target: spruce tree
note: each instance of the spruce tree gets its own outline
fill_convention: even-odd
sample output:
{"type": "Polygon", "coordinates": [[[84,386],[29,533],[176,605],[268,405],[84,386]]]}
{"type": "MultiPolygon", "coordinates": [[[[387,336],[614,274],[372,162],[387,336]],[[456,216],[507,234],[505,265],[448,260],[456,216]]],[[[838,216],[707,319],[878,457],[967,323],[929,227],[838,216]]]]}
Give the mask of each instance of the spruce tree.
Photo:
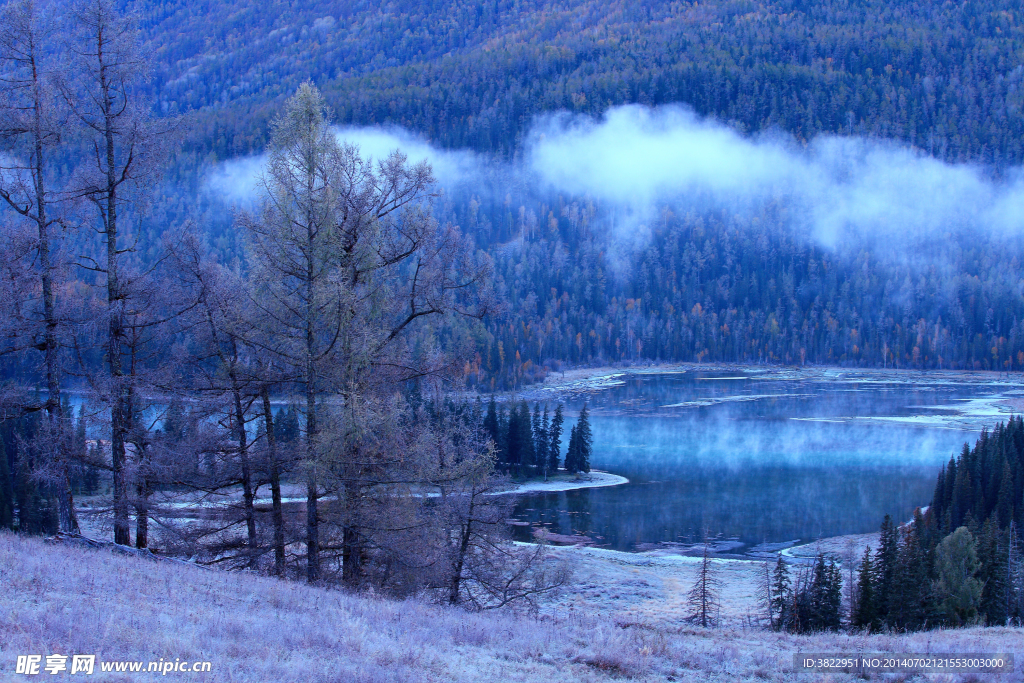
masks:
{"type": "Polygon", "coordinates": [[[1005,625],[1008,610],[1005,587],[1008,559],[1008,539],[1004,541],[1005,535],[1001,533],[994,519],[990,517],[983,526],[978,545],[978,557],[980,565],[978,576],[983,585],[981,601],[979,610],[987,625],[1005,625]]]}
{"type": "Polygon", "coordinates": [[[547,442],[546,409],[545,405],[545,419],[542,420],[539,403],[535,403],[532,420],[533,435],[534,467],[537,474],[542,474],[547,479],[547,463],[546,450],[545,446],[547,442]]]}
{"type": "Polygon", "coordinates": [[[577,426],[575,424],[571,429],[569,442],[565,462],[565,470],[569,473],[574,474],[579,472],[579,442],[577,430],[577,426]]]}
{"type": "Polygon", "coordinates": [[[1007,568],[1005,586],[1008,617],[1015,620],[1019,625],[1024,619],[1024,553],[1022,549],[1015,522],[1012,521],[1007,531],[1008,540],[1007,545],[1007,568]]]}
{"type": "Polygon", "coordinates": [[[921,542],[923,521],[917,513],[914,523],[903,531],[898,550],[889,602],[888,624],[899,630],[918,630],[926,620],[928,589],[928,568],[926,562],[926,554],[921,542]]]}
{"type": "Polygon", "coordinates": [[[887,513],[880,528],[880,544],[875,559],[875,570],[877,574],[876,595],[877,614],[881,623],[890,624],[889,616],[894,577],[898,558],[898,547],[899,541],[897,527],[887,513]]]}
{"type": "Polygon", "coordinates": [[[483,428],[485,437],[490,439],[497,450],[500,440],[500,436],[496,402],[493,395],[488,404],[486,414],[483,421],[483,428]]]}
{"type": "Polygon", "coordinates": [[[547,452],[548,462],[548,470],[554,474],[558,471],[561,454],[561,437],[564,419],[563,414],[563,408],[560,403],[556,408],[548,430],[547,452]]]}
{"type": "Polygon", "coordinates": [[[811,582],[808,588],[810,612],[806,621],[806,629],[813,631],[825,630],[830,631],[838,630],[840,626],[841,585],[842,585],[841,573],[836,563],[823,554],[819,554],[814,565],[811,582]]]}
{"type": "Polygon", "coordinates": [[[1013,473],[1008,461],[1004,460],[1000,479],[1000,483],[996,500],[995,509],[1000,528],[1005,528],[1009,526],[1012,520],[1014,506],[1013,473]]]}
{"type": "Polygon", "coordinates": [[[537,466],[536,451],[534,445],[534,431],[532,425],[532,420],[530,410],[528,405],[525,401],[521,401],[520,406],[520,421],[519,426],[520,432],[520,441],[522,445],[522,453],[523,475],[529,477],[535,476],[538,470],[537,466]]]}
{"type": "Polygon", "coordinates": [[[513,405],[510,409],[506,429],[507,457],[508,465],[514,476],[521,477],[524,473],[524,454],[526,446],[523,439],[522,417],[519,405],[513,405]]]}
{"type": "Polygon", "coordinates": [[[554,473],[550,467],[549,446],[550,418],[547,404],[545,403],[541,425],[543,438],[537,442],[536,446],[538,450],[538,462],[541,463],[544,473],[545,481],[550,474],[554,473]]]}
{"type": "Polygon", "coordinates": [[[857,595],[856,605],[853,612],[852,625],[857,628],[862,628],[871,631],[878,630],[878,619],[875,589],[876,578],[874,565],[871,555],[871,547],[866,547],[858,574],[857,595]]]}
{"type": "Polygon", "coordinates": [[[499,439],[497,443],[498,451],[498,461],[506,472],[511,472],[512,468],[512,461],[509,449],[509,439],[508,441],[510,414],[511,410],[504,405],[500,405],[498,409],[498,431],[499,439]]]}
{"type": "Polygon", "coordinates": [[[577,424],[578,454],[577,470],[586,473],[590,473],[590,464],[592,452],[592,444],[593,440],[589,420],[589,413],[587,404],[586,403],[580,413],[577,424]]]}
{"type": "Polygon", "coordinates": [[[775,622],[772,627],[779,630],[788,628],[790,607],[792,601],[790,591],[791,583],[788,566],[779,554],[772,576],[771,593],[772,612],[775,616],[775,622]]]}

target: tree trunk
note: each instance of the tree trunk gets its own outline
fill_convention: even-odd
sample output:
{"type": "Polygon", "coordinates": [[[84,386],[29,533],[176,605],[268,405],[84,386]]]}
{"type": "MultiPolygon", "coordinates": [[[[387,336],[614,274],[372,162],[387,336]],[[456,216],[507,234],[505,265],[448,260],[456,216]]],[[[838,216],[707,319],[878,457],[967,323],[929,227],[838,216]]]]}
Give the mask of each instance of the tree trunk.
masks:
{"type": "Polygon", "coordinates": [[[117,237],[117,186],[115,143],[115,115],[111,90],[112,85],[108,80],[104,38],[101,34],[98,40],[99,85],[101,96],[101,107],[104,119],[103,128],[106,164],[106,185],[103,197],[106,206],[103,218],[107,255],[106,264],[109,329],[107,356],[111,379],[111,393],[115,396],[111,414],[111,455],[114,484],[114,542],[123,545],[131,545],[127,494],[125,437],[131,420],[130,389],[123,372],[122,361],[122,339],[124,335],[122,316],[122,295],[120,288],[117,237]]]}
{"type": "Polygon", "coordinates": [[[248,558],[246,563],[248,567],[255,568],[258,560],[258,542],[256,532],[254,509],[254,494],[252,486],[252,480],[244,415],[240,390],[237,385],[234,368],[231,371],[233,391],[236,430],[242,474],[243,494],[243,508],[247,531],[248,558]]]}
{"type": "Polygon", "coordinates": [[[143,473],[136,486],[137,500],[135,505],[136,513],[136,548],[143,549],[148,547],[148,503],[150,494],[149,481],[143,473]]]}
{"type": "Polygon", "coordinates": [[[350,587],[357,587],[360,581],[362,572],[361,553],[358,530],[354,522],[358,513],[358,484],[350,479],[346,479],[343,485],[345,510],[343,522],[342,541],[342,562],[343,566],[342,579],[343,583],[350,587]]]}
{"type": "MultiPolygon", "coordinates": [[[[306,391],[306,445],[307,489],[306,524],[307,566],[307,579],[309,583],[314,583],[320,579],[318,494],[316,464],[316,427],[315,386],[313,381],[312,354],[308,355],[306,391]]],[[[309,337],[310,341],[312,337],[311,331],[309,337]]]]}
{"type": "Polygon", "coordinates": [[[454,605],[458,605],[461,585],[461,578],[465,561],[468,551],[472,533],[473,511],[476,493],[472,493],[469,508],[465,525],[461,528],[461,534],[459,550],[452,568],[453,573],[449,588],[449,604],[454,605]]]}
{"type": "Polygon", "coordinates": [[[264,385],[261,390],[267,437],[270,481],[272,496],[272,517],[274,530],[275,574],[282,577],[285,575],[285,552],[284,531],[279,468],[276,449],[276,440],[273,414],[267,387],[264,385]]]}
{"type": "Polygon", "coordinates": [[[57,473],[56,489],[60,529],[65,532],[77,532],[79,527],[74,508],[70,482],[66,420],[62,409],[57,332],[59,320],[55,310],[54,279],[49,230],[48,199],[46,188],[46,163],[44,141],[47,134],[45,122],[43,81],[45,77],[40,71],[34,8],[28,8],[27,34],[23,36],[27,50],[14,60],[22,63],[31,70],[31,133],[33,152],[33,189],[35,209],[34,217],[27,206],[17,211],[36,222],[39,242],[37,248],[43,308],[44,334],[43,346],[47,393],[46,409],[48,421],[51,457],[57,473]]]}
{"type": "MultiPolygon", "coordinates": [[[[314,258],[316,241],[316,229],[310,207],[306,215],[307,245],[308,253],[306,263],[305,283],[306,363],[305,371],[306,407],[307,510],[307,579],[310,584],[320,580],[318,495],[317,486],[316,445],[317,426],[316,412],[317,386],[315,365],[317,358],[316,329],[317,316],[315,295],[316,265],[314,258]]],[[[312,199],[315,168],[312,158],[308,158],[306,171],[308,196],[312,199]]]]}

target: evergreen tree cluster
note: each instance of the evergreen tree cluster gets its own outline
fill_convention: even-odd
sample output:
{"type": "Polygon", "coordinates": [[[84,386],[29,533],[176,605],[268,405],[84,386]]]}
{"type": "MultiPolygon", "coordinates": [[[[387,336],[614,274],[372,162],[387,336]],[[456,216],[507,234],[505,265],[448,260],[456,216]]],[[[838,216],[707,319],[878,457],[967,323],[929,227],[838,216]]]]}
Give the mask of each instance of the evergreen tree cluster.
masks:
{"type": "MultiPolygon", "coordinates": [[[[19,418],[0,421],[0,528],[32,534],[54,534],[58,528],[58,515],[54,474],[46,465],[40,450],[47,447],[48,435],[44,433],[41,412],[34,412],[19,418]]],[[[85,411],[80,410],[77,420],[73,416],[73,410],[65,398],[60,410],[63,418],[73,427],[67,431],[75,461],[69,469],[70,488],[75,495],[96,495],[100,489],[100,469],[88,463],[98,460],[89,456],[90,449],[95,453],[96,445],[87,444],[85,411]]]]}
{"type": "Polygon", "coordinates": [[[42,440],[37,438],[42,427],[41,413],[33,413],[19,419],[0,422],[0,528],[32,534],[54,534],[58,528],[58,514],[55,488],[47,483],[39,469],[41,461],[37,446],[42,440]]]}
{"type": "MultiPolygon", "coordinates": [[[[931,506],[914,512],[913,521],[900,526],[887,514],[881,526],[877,551],[867,548],[860,562],[851,596],[849,623],[854,629],[909,631],[946,626],[954,627],[972,624],[999,625],[1024,622],[1024,568],[1020,519],[1024,465],[1024,420],[1014,416],[1006,423],[982,433],[973,447],[965,445],[959,457],[952,458],[939,474],[931,506]]],[[[770,579],[767,608],[774,628],[795,631],[838,629],[841,580],[838,568],[820,556],[813,571],[791,584],[788,568],[780,559],[770,579]]]]}
{"type": "Polygon", "coordinates": [[[951,459],[943,468],[938,476],[932,502],[928,512],[941,532],[947,535],[962,526],[976,529],[990,518],[998,529],[1007,529],[1012,522],[1018,530],[1024,527],[1024,417],[1011,417],[1005,425],[1000,423],[990,432],[984,429],[972,449],[965,444],[959,456],[951,459]]]}
{"type": "Polygon", "coordinates": [[[934,561],[934,544],[923,517],[918,512],[913,523],[900,529],[887,514],[880,529],[879,549],[872,555],[870,548],[866,549],[858,574],[855,604],[852,609],[851,626],[875,631],[885,628],[900,630],[918,630],[930,624],[936,625],[941,619],[933,600],[934,594],[931,585],[934,561]]]}
{"type": "Polygon", "coordinates": [[[929,515],[918,512],[911,523],[898,528],[888,515],[881,526],[879,549],[873,554],[867,549],[860,565],[851,616],[851,626],[872,631],[887,630],[910,631],[942,626],[954,627],[975,624],[998,625],[1020,622],[1024,615],[1024,573],[1021,562],[1020,541],[1014,525],[1000,531],[991,517],[981,528],[962,526],[943,536],[938,530],[929,515]]]}
{"type": "MultiPolygon", "coordinates": [[[[484,435],[493,442],[496,451],[498,468],[516,477],[547,477],[557,473],[561,459],[561,442],[564,420],[562,404],[557,405],[551,415],[546,403],[542,409],[539,403],[535,403],[532,414],[526,400],[508,406],[497,403],[492,396],[482,421],[484,435]]],[[[564,468],[569,473],[589,472],[593,441],[588,408],[584,405],[576,425],[572,427],[564,468]]]]}
{"type": "Polygon", "coordinates": [[[841,626],[841,603],[842,577],[838,563],[832,558],[820,553],[813,566],[798,573],[795,585],[791,579],[788,565],[779,557],[771,577],[770,592],[768,596],[773,629],[802,633],[839,630],[841,626]]]}
{"type": "Polygon", "coordinates": [[[581,411],[577,425],[572,428],[565,463],[565,469],[571,473],[583,472],[587,474],[590,470],[590,460],[592,449],[592,439],[589,421],[589,413],[586,404],[581,411]]]}

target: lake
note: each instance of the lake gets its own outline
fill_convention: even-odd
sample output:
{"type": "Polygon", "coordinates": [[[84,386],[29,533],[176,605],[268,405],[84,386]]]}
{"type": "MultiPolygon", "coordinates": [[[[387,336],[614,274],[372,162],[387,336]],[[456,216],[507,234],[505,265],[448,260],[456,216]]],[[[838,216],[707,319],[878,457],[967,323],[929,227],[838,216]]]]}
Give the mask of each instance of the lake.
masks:
{"type": "Polygon", "coordinates": [[[973,443],[981,428],[1006,418],[1024,396],[1020,381],[981,374],[762,370],[692,371],[658,374],[623,374],[563,387],[567,434],[585,400],[591,408],[594,445],[591,467],[626,476],[631,483],[614,487],[522,495],[515,509],[516,537],[527,541],[538,525],[556,534],[584,534],[601,547],[633,551],[697,542],[705,532],[734,541],[735,553],[749,551],[756,545],[876,531],[886,513],[900,520],[909,519],[915,507],[929,504],[939,468],[967,442],[973,443]]]}

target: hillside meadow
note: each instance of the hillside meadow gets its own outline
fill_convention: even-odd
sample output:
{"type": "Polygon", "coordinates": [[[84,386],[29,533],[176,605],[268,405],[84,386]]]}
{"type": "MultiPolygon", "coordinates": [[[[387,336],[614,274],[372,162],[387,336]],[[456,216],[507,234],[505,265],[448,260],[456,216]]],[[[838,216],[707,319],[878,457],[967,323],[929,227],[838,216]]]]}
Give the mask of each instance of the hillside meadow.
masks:
{"type": "MultiPolygon", "coordinates": [[[[797,636],[735,626],[704,631],[668,619],[627,620],[604,609],[589,610],[587,590],[569,607],[566,594],[541,609],[539,617],[505,611],[477,615],[414,600],[398,601],[325,589],[249,574],[224,572],[48,543],[0,532],[0,679],[33,680],[14,673],[18,654],[97,654],[95,681],[145,680],[159,674],[100,673],[99,662],[118,660],[200,660],[212,662],[211,673],[172,673],[168,676],[221,682],[264,681],[381,681],[503,681],[775,681],[862,680],[849,675],[796,674],[791,667],[794,652],[1013,652],[1024,640],[1022,629],[995,628],[869,636],[840,634],[797,636]]],[[[1023,680],[1019,661],[1015,673],[983,677],[935,675],[913,679],[934,681],[1023,680]]],[[[584,576],[625,582],[620,572],[597,572],[579,557],[584,576]]]]}

